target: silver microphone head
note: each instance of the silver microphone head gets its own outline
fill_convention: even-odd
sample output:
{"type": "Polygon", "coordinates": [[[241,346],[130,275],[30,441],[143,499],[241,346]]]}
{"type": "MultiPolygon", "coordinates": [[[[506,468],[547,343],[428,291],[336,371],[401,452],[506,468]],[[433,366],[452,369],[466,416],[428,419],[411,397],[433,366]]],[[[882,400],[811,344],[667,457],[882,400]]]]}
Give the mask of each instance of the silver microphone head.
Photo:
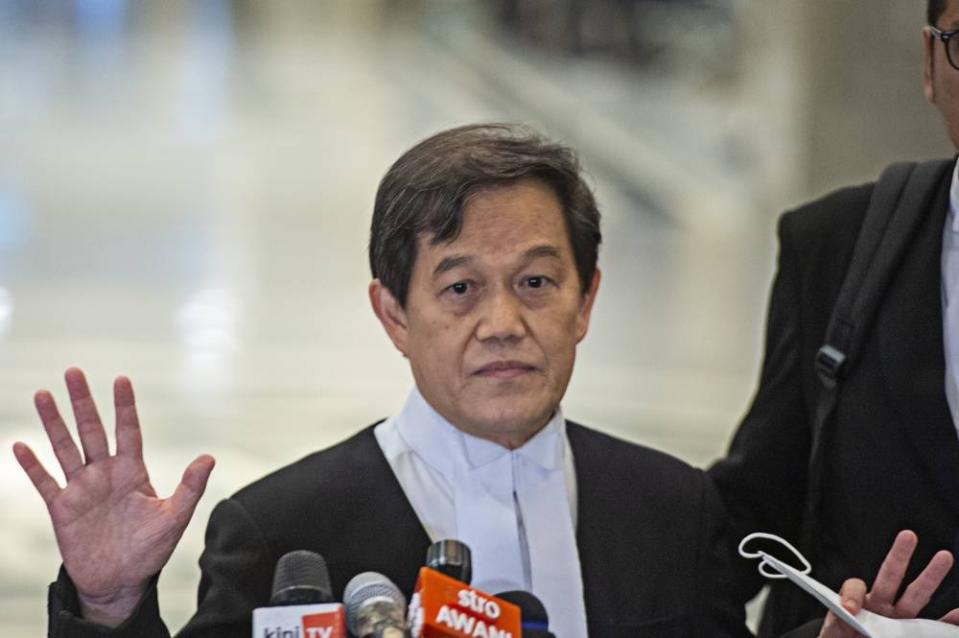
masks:
{"type": "Polygon", "coordinates": [[[343,596],[343,603],[346,609],[347,627],[352,635],[362,638],[378,632],[385,633],[389,629],[401,631],[405,628],[405,617],[406,601],[404,596],[397,586],[384,575],[374,572],[365,572],[355,576],[347,583],[343,596]]]}

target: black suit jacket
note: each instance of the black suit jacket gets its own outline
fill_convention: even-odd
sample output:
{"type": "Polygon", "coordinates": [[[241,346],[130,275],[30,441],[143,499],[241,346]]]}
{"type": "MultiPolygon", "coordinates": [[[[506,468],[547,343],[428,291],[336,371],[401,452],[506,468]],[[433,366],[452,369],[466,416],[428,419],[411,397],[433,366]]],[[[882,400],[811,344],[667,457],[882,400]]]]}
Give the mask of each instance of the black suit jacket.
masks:
{"type": "MultiPolygon", "coordinates": [[[[578,540],[590,634],[602,638],[653,636],[657,638],[747,636],[742,607],[730,602],[721,502],[705,474],[665,454],[618,440],[570,422],[567,431],[573,453],[578,484],[578,540]]],[[[375,440],[371,427],[338,445],[305,458],[258,481],[218,504],[211,516],[200,564],[202,571],[196,614],[178,635],[184,638],[251,635],[251,610],[268,602],[274,567],[282,554],[295,549],[311,549],[326,557],[334,590],[338,595],[354,574],[370,570],[385,574],[410,596],[430,542],[375,440]]],[[[169,636],[159,617],[155,586],[126,625],[109,635],[77,618],[75,593],[64,573],[50,591],[51,636],[169,636]]]]}
{"type": "MultiPolygon", "coordinates": [[[[822,517],[816,535],[819,545],[812,574],[835,589],[849,576],[872,580],[899,529],[916,530],[920,544],[907,577],[911,580],[939,548],[954,549],[959,523],[959,442],[946,401],[941,288],[941,255],[951,170],[925,200],[927,212],[885,294],[857,365],[846,373],[834,417],[827,429],[822,517]]],[[[870,184],[836,192],[781,217],[779,266],[770,298],[765,357],[758,392],[731,444],[728,456],[709,470],[733,519],[733,539],[754,531],[771,531],[797,542],[804,499],[812,417],[819,385],[813,365],[858,235],[874,185],[870,184]]],[[[788,606],[801,605],[804,618],[824,615],[821,606],[789,583],[774,584],[759,636],[775,636],[791,628],[783,624],[788,606]]],[[[955,580],[950,577],[923,614],[934,617],[959,604],[955,580]]],[[[740,598],[749,599],[762,584],[751,564],[739,563],[740,598]]]]}

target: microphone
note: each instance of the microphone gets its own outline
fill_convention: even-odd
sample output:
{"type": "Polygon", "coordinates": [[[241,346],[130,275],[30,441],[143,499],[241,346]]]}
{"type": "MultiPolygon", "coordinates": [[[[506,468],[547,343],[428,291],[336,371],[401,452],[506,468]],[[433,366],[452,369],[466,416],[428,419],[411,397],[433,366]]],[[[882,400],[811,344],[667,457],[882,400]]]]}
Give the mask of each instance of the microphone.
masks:
{"type": "Polygon", "coordinates": [[[343,604],[333,603],[328,570],[324,559],[319,554],[304,550],[298,550],[282,555],[275,569],[270,605],[253,610],[253,638],[277,638],[291,636],[302,638],[347,638],[343,604]]]}
{"type": "Polygon", "coordinates": [[[515,590],[497,594],[497,598],[507,601],[516,605],[520,608],[521,616],[521,626],[523,638],[555,638],[554,634],[549,631],[549,620],[545,606],[539,598],[530,592],[521,590],[515,590]]]}
{"type": "Polygon", "coordinates": [[[307,550],[296,550],[283,555],[278,562],[275,570],[270,602],[271,606],[279,606],[305,604],[326,603],[333,601],[332,590],[328,571],[324,558],[318,554],[307,550]]]}
{"type": "Polygon", "coordinates": [[[472,575],[471,552],[466,544],[456,540],[447,539],[435,542],[428,548],[426,562],[427,567],[451,577],[466,584],[470,584],[472,575]]]}
{"type": "Polygon", "coordinates": [[[402,638],[406,636],[405,627],[405,597],[396,585],[385,576],[375,572],[364,572],[355,576],[347,583],[343,597],[346,608],[346,622],[350,633],[358,638],[402,638]]]}
{"type": "Polygon", "coordinates": [[[522,634],[520,615],[520,608],[516,605],[481,591],[449,576],[424,566],[420,571],[408,613],[410,633],[415,638],[520,638],[522,634]]]}

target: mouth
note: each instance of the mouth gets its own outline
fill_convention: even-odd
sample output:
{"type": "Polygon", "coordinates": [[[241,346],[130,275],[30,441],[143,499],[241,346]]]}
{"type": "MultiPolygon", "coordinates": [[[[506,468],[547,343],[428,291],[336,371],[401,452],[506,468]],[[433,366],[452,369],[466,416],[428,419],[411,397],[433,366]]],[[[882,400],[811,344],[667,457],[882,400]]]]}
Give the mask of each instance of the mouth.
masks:
{"type": "Polygon", "coordinates": [[[476,370],[473,374],[480,377],[496,379],[513,379],[536,371],[537,367],[518,361],[496,361],[485,365],[476,370]]]}

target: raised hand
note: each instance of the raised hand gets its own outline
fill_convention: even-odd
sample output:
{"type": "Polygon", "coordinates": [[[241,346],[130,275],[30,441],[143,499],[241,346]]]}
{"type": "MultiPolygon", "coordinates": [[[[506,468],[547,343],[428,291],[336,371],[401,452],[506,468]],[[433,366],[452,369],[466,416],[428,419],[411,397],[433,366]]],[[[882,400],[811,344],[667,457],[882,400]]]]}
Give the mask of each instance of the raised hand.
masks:
{"type": "MultiPolygon", "coordinates": [[[[898,599],[897,594],[905,576],[909,563],[918,543],[915,533],[906,530],[899,533],[881,566],[871,590],[867,591],[865,583],[857,578],[845,581],[840,591],[843,607],[854,615],[863,609],[891,618],[915,618],[927,604],[952,567],[954,558],[948,551],[943,550],[935,554],[923,571],[906,589],[898,599]]],[[[819,638],[850,638],[860,635],[830,612],[827,616],[819,638]]],[[[959,624],[959,608],[940,619],[953,624],[959,624]]]]}
{"type": "Polygon", "coordinates": [[[34,398],[36,408],[67,482],[62,489],[26,444],[18,442],[13,445],[14,454],[47,505],[65,568],[76,587],[84,619],[112,627],[120,624],[131,614],[151,579],[166,564],[187,525],[204,490],[214,464],[214,458],[203,454],[189,465],[171,498],[159,499],[150,482],[142,453],[142,439],[131,383],[125,376],[114,381],[114,400],[116,412],[116,454],[111,456],[106,435],[82,370],[70,368],[65,375],[83,454],[77,447],[49,391],[38,391],[34,398]]]}

